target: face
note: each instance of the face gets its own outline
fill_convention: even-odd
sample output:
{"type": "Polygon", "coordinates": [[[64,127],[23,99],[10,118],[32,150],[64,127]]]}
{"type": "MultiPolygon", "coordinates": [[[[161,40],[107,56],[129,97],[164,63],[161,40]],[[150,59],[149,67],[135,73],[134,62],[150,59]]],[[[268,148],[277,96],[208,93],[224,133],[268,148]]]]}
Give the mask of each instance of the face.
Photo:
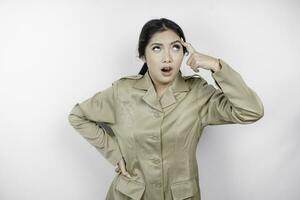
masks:
{"type": "Polygon", "coordinates": [[[155,85],[159,87],[163,86],[169,86],[175,79],[180,69],[182,63],[183,57],[183,48],[180,42],[180,38],[175,32],[171,30],[167,30],[167,31],[155,33],[150,40],[146,47],[145,52],[145,56],[144,61],[147,63],[150,76],[155,85]]]}

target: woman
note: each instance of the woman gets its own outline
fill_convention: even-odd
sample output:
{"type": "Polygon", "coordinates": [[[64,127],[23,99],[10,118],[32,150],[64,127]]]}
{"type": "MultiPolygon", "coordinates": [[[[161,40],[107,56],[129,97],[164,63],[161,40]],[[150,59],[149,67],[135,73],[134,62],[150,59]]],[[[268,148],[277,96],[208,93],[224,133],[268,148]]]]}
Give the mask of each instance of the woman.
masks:
{"type": "Polygon", "coordinates": [[[208,125],[214,125],[234,123],[245,124],[253,123],[261,118],[264,114],[263,104],[255,92],[246,85],[239,73],[235,71],[223,60],[199,53],[185,39],[182,29],[175,23],[165,18],[149,20],[143,27],[139,39],[139,57],[145,62],[139,74],[123,77],[113,82],[111,87],[97,93],[92,97],[82,102],[76,104],[69,115],[69,122],[87,141],[97,148],[110,163],[117,166],[116,170],[117,174],[111,184],[106,197],[107,200],[127,200],[131,199],[140,200],[178,200],[183,199],[200,200],[200,193],[196,150],[199,139],[204,128],[208,125]],[[180,69],[185,52],[190,55],[187,64],[197,73],[199,67],[211,71],[218,88],[208,84],[200,75],[182,76],[180,69]]]}

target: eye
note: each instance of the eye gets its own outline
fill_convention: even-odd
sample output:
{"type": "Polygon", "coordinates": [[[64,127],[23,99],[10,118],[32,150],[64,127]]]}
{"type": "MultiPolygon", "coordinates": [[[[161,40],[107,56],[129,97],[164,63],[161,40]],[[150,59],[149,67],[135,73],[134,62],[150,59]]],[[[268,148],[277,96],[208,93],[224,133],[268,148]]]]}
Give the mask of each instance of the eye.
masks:
{"type": "Polygon", "coordinates": [[[181,46],[177,44],[172,47],[176,47],[179,51],[181,48],[181,46]]]}
{"type": "Polygon", "coordinates": [[[154,46],[152,49],[154,52],[156,48],[160,49],[160,47],[158,46],[154,46]]]}

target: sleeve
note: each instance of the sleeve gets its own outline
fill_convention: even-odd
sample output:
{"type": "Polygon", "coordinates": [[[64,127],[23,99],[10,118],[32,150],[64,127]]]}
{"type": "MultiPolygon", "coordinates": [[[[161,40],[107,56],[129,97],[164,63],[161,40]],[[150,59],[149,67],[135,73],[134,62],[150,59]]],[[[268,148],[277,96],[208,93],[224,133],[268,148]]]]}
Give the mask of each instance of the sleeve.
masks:
{"type": "Polygon", "coordinates": [[[76,103],[75,105],[69,114],[68,117],[69,122],[75,130],[79,133],[105,157],[111,164],[115,166],[120,159],[122,159],[122,155],[118,144],[117,139],[109,125],[115,123],[115,110],[114,112],[115,101],[114,82],[112,86],[106,89],[95,94],[90,98],[80,103],[76,103]]]}
{"type": "Polygon", "coordinates": [[[258,120],[263,117],[264,113],[264,108],[262,102],[255,92],[250,88],[246,84],[239,73],[234,70],[225,62],[221,59],[218,59],[221,69],[215,72],[212,71],[212,76],[216,84],[220,88],[216,88],[211,85],[208,85],[204,78],[202,81],[202,85],[208,90],[204,92],[208,97],[203,108],[201,118],[203,126],[210,125],[231,124],[229,123],[247,124],[252,123],[258,120]]]}

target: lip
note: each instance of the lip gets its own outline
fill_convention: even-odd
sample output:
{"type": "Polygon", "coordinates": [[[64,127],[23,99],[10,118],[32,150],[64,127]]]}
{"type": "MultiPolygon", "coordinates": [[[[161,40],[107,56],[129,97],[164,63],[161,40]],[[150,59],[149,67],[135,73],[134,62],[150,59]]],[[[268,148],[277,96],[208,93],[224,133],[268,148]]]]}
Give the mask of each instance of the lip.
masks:
{"type": "Polygon", "coordinates": [[[173,67],[169,65],[170,66],[163,66],[161,69],[161,70],[166,67],[172,68],[170,69],[173,70],[173,67]]]}
{"type": "Polygon", "coordinates": [[[171,76],[173,72],[173,67],[169,66],[164,66],[162,69],[161,67],[161,71],[163,76],[171,76]],[[172,69],[170,71],[166,72],[162,71],[162,70],[164,67],[169,67],[172,69]]]}

